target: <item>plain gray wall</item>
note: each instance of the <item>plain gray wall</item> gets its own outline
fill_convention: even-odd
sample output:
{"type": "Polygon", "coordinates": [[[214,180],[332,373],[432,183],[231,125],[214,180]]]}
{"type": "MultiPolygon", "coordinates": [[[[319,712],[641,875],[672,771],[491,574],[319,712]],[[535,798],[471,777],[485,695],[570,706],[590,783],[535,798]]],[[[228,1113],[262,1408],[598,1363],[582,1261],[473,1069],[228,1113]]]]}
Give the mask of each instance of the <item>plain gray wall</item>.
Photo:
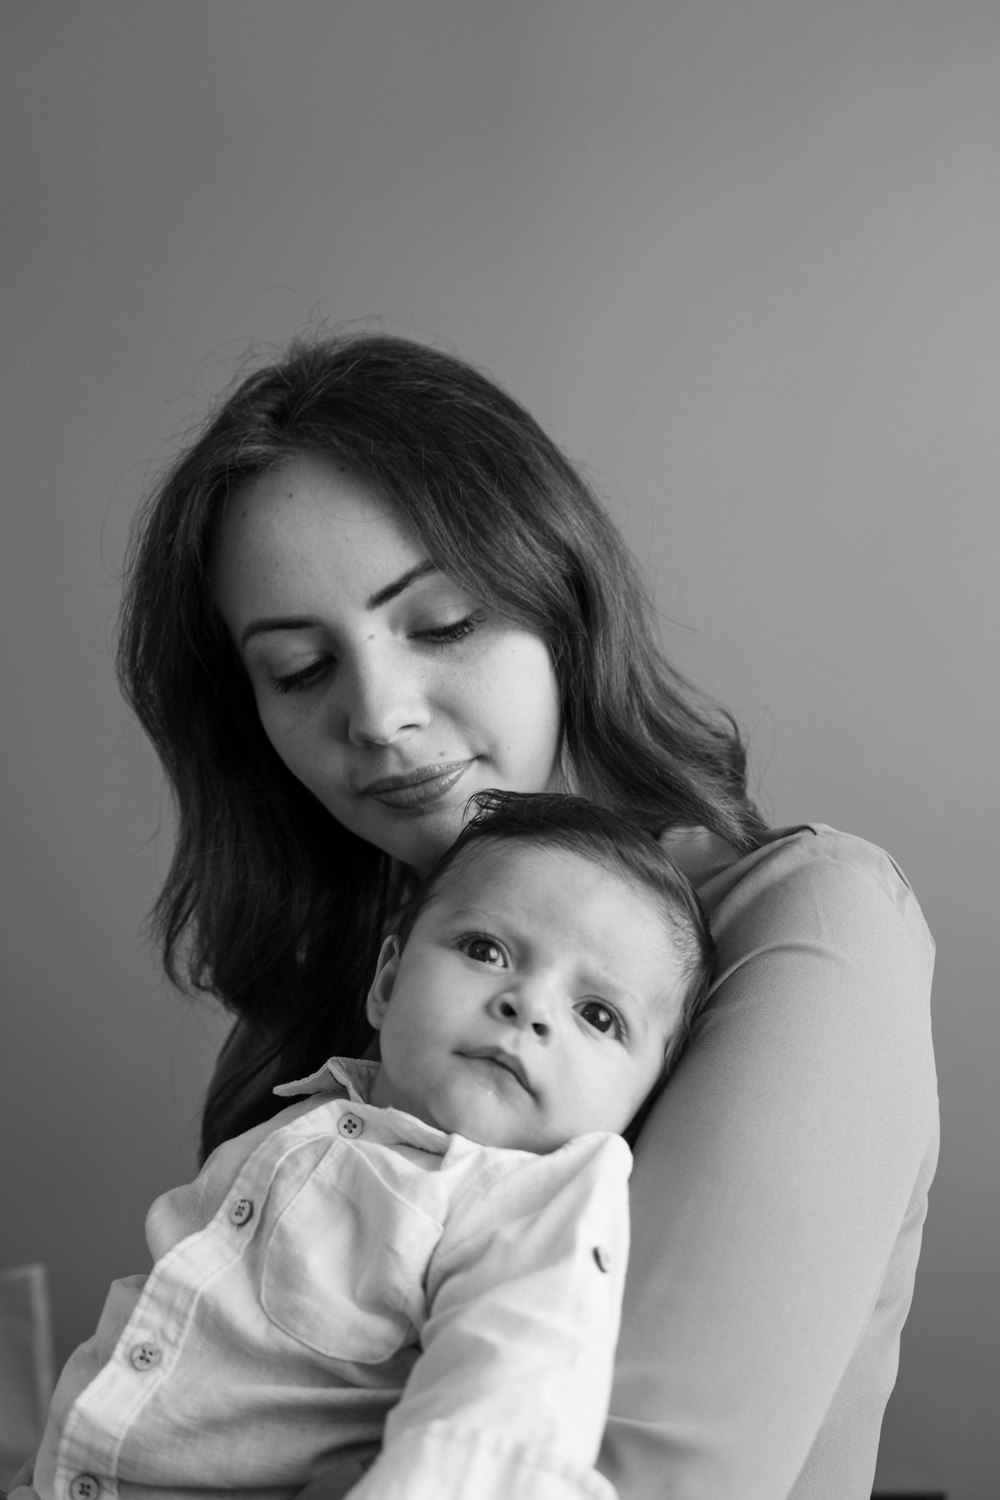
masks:
{"type": "Polygon", "coordinates": [[[755,787],[774,821],[828,820],[891,848],[913,878],[940,946],[935,1009],[945,1137],[899,1381],[884,1431],[882,1477],[947,1490],[951,1500],[995,1500],[1000,1469],[997,1350],[1000,1346],[995,868],[997,476],[1000,471],[1000,6],[959,0],[731,0],[346,0],[6,1],[0,13],[4,258],[3,625],[3,1266],[41,1259],[51,1272],[60,1358],[91,1329],[110,1278],[145,1266],[142,1219],[150,1197],[192,1171],[197,1106],[221,1028],[165,987],[141,926],[167,864],[171,817],[155,763],[117,695],[108,652],[127,528],[138,497],[251,341],[277,342],[309,323],[379,318],[386,329],[442,342],[492,370],[590,471],[653,579],[676,660],[733,708],[755,741],[755,787]]]}

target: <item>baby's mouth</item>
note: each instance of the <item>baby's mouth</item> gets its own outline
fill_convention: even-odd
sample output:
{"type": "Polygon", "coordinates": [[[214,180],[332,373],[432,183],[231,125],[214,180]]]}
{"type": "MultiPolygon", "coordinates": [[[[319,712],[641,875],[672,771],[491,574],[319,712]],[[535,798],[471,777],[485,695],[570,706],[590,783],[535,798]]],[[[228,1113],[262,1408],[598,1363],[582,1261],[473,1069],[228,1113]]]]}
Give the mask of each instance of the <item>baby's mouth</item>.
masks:
{"type": "Polygon", "coordinates": [[[517,1056],[500,1048],[486,1047],[467,1051],[464,1056],[490,1063],[511,1074],[526,1092],[534,1097],[534,1091],[525,1068],[517,1056]]]}

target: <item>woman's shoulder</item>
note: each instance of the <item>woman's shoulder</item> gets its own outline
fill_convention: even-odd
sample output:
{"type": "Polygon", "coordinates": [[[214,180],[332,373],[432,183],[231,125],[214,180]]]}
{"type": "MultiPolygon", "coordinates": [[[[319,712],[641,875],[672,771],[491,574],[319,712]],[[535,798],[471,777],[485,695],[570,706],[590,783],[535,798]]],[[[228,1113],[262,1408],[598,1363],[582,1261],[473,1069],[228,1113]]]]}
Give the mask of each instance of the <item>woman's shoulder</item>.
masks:
{"type": "Polygon", "coordinates": [[[899,889],[912,893],[912,887],[896,861],[885,850],[865,839],[817,821],[767,829],[753,850],[743,854],[704,828],[667,829],[661,837],[661,844],[698,888],[701,896],[709,907],[746,882],[764,885],[782,880],[797,871],[820,880],[834,880],[838,874],[872,880],[888,891],[899,889]]]}
{"type": "Polygon", "coordinates": [[[873,842],[818,822],[770,829],[751,852],[741,855],[711,836],[682,835],[678,846],[671,834],[664,841],[669,853],[678,847],[681,864],[694,880],[711,919],[717,943],[739,933],[743,944],[763,935],[805,937],[822,932],[828,940],[839,931],[855,948],[882,939],[889,928],[906,933],[908,948],[922,954],[928,964],[933,961],[934,944],[911,883],[892,856],[873,842]]]}
{"type": "Polygon", "coordinates": [[[768,830],[755,850],[743,856],[736,855],[710,873],[701,893],[711,904],[743,886],[763,888],[780,885],[790,880],[808,881],[811,886],[829,893],[867,885],[903,908],[917,904],[913,887],[895,859],[885,850],[865,838],[816,822],[768,830]]]}
{"type": "Polygon", "coordinates": [[[818,1097],[845,1092],[844,1073],[852,1069],[885,1099],[907,1093],[918,1122],[913,1126],[922,1143],[933,1143],[937,1114],[930,1008],[935,953],[933,941],[913,889],[891,856],[872,842],[818,823],[769,830],[755,850],[720,861],[698,888],[709,917],[716,950],[711,992],[690,1050],[699,1069],[713,1063],[727,1075],[753,1057],[759,1071],[762,1057],[772,1058],[771,1086],[780,1094],[786,1072],[818,1097]],[[839,1065],[833,1059],[846,1048],[839,1065]]]}

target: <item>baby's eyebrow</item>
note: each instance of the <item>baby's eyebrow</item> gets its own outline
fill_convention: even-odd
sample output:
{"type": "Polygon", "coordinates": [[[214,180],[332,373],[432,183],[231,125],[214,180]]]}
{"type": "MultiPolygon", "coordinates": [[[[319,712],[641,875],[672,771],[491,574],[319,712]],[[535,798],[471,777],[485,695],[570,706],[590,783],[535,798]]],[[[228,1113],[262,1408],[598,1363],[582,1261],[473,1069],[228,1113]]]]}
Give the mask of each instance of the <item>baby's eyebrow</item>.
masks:
{"type": "Polygon", "coordinates": [[[458,923],[468,925],[480,925],[488,927],[497,924],[497,917],[484,908],[468,906],[456,906],[448,909],[444,915],[449,923],[458,923]]]}

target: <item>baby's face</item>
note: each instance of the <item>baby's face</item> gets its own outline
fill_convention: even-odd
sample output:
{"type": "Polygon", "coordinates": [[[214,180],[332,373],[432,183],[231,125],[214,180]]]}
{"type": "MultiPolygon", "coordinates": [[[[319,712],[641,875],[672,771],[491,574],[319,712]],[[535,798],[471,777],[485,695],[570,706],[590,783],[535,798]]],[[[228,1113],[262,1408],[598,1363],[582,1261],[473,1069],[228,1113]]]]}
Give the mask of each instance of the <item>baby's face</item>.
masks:
{"type": "Polygon", "coordinates": [[[372,1102],[404,1109],[438,1128],[487,1144],[547,1153],[582,1133],[624,1130],[659,1076],[667,1040],[679,1018],[683,980],[667,923],[655,909],[655,899],[578,855],[527,845],[487,846],[461,861],[417,920],[401,956],[390,939],[385,945],[368,1003],[369,1018],[380,1031],[381,1063],[372,1102]]]}

